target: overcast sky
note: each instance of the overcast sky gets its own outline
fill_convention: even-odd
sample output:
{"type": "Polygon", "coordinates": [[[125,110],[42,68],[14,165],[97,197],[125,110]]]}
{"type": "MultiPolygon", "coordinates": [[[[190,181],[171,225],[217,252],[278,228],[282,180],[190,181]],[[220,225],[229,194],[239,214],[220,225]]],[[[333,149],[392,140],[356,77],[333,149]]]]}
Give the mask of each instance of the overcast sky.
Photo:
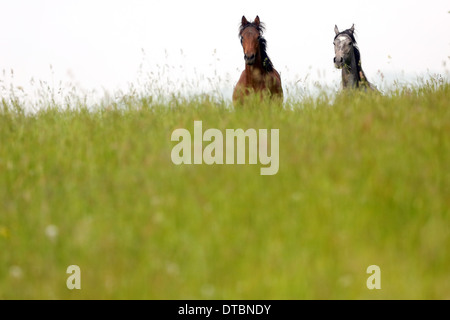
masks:
{"type": "Polygon", "coordinates": [[[257,14],[265,24],[269,55],[285,83],[293,83],[307,76],[325,82],[339,81],[340,75],[333,65],[333,40],[335,23],[341,30],[355,24],[363,67],[369,80],[376,83],[379,79],[378,71],[403,77],[435,73],[445,74],[450,67],[450,2],[446,0],[420,1],[416,0],[340,1],[333,0],[299,1],[230,0],[226,1],[174,0],[154,1],[126,0],[0,0],[0,70],[6,70],[6,78],[14,70],[14,84],[27,87],[31,79],[58,82],[72,82],[86,89],[99,88],[112,91],[136,82],[140,71],[145,74],[155,73],[166,65],[167,77],[179,78],[202,77],[233,85],[244,67],[243,54],[237,34],[242,14],[252,21],[257,14]]]}

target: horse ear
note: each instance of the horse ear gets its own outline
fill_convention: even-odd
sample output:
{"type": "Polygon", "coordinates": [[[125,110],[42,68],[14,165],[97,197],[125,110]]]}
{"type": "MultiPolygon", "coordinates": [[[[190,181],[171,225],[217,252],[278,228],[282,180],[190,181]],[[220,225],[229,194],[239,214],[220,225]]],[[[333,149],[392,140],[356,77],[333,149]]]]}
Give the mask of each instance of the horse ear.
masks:
{"type": "Polygon", "coordinates": [[[336,35],[339,34],[339,30],[337,26],[338,25],[335,25],[334,30],[336,35]]]}
{"type": "Polygon", "coordinates": [[[257,15],[253,23],[257,26],[261,25],[260,24],[260,20],[258,15],[257,15]]]}
{"type": "Polygon", "coordinates": [[[246,20],[245,16],[242,16],[242,18],[241,22],[242,26],[244,26],[249,23],[247,19],[246,20]]]}
{"type": "Polygon", "coordinates": [[[354,33],[355,27],[354,29],[354,24],[351,25],[353,26],[349,29],[352,34],[354,33]]]}

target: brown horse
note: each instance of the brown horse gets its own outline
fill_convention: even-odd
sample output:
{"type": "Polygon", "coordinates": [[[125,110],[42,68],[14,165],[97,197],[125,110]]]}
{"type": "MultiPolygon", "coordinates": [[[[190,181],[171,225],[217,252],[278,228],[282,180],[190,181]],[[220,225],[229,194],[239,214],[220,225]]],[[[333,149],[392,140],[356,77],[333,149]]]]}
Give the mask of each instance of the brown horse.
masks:
{"type": "Polygon", "coordinates": [[[266,41],[263,37],[264,26],[257,15],[253,22],[249,22],[243,15],[239,30],[239,34],[244,53],[245,69],[242,73],[239,80],[234,89],[233,98],[233,103],[243,103],[246,96],[253,93],[260,93],[261,98],[267,95],[268,97],[278,99],[281,105],[283,98],[283,94],[280,75],[274,68],[273,65],[266,52],[266,41]]]}

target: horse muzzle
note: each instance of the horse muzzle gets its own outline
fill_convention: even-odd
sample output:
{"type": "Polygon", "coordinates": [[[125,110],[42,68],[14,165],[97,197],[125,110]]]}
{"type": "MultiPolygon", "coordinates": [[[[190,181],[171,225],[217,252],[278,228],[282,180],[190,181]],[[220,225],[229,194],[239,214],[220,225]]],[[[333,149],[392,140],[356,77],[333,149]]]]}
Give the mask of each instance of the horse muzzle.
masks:
{"type": "Polygon", "coordinates": [[[343,68],[344,64],[344,60],[343,57],[337,58],[339,57],[334,57],[334,64],[337,69],[339,69],[343,68]]]}
{"type": "Polygon", "coordinates": [[[244,55],[244,59],[246,64],[248,65],[252,65],[254,64],[256,59],[256,55],[254,54],[249,55],[245,54],[244,55]]]}

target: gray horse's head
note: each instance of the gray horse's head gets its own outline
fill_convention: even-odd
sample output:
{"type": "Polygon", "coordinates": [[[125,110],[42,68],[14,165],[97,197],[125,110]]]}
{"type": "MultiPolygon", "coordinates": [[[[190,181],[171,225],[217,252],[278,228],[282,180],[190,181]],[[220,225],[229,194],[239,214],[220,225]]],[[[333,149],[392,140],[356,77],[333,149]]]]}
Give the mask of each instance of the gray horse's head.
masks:
{"type": "Polygon", "coordinates": [[[354,36],[354,24],[351,28],[341,32],[339,31],[337,26],[335,26],[334,30],[336,34],[335,38],[333,43],[335,52],[334,63],[336,68],[341,69],[345,66],[350,66],[351,62],[354,58],[354,47],[356,43],[354,36]]]}

